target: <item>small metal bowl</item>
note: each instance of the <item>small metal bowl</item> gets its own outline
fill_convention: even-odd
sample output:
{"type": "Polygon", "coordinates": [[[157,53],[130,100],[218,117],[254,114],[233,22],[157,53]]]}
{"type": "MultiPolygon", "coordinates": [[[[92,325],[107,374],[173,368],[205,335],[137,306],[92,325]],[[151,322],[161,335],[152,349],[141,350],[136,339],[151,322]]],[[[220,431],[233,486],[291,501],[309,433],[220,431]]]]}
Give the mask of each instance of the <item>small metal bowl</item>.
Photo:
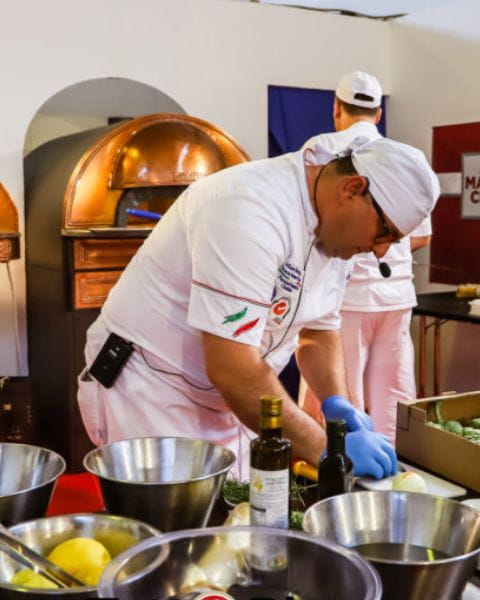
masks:
{"type": "Polygon", "coordinates": [[[65,469],[65,460],[58,454],[48,449],[31,445],[11,443],[0,443],[0,522],[7,526],[23,521],[43,517],[46,511],[55,482],[65,469]]]}
{"type": "Polygon", "coordinates": [[[98,476],[107,510],[114,514],[121,514],[147,522],[164,531],[201,527],[207,524],[214,504],[222,488],[227,473],[235,461],[234,453],[221,445],[202,440],[179,437],[146,437],[122,440],[96,449],[87,454],[84,460],[86,470],[98,476]]]}
{"type": "MultiPolygon", "coordinates": [[[[145,523],[132,519],[110,515],[90,513],[76,513],[78,514],[65,515],[43,518],[22,523],[9,528],[9,532],[34,550],[45,556],[49,554],[55,546],[69,539],[76,537],[86,537],[93,538],[102,543],[113,558],[140,542],[154,536],[160,535],[160,531],[145,523]]],[[[71,597],[75,600],[79,599],[97,597],[96,587],[86,586],[80,588],[36,589],[12,585],[9,583],[14,573],[25,568],[1,552],[0,557],[0,598],[11,600],[27,600],[34,592],[35,596],[71,597]]]]}

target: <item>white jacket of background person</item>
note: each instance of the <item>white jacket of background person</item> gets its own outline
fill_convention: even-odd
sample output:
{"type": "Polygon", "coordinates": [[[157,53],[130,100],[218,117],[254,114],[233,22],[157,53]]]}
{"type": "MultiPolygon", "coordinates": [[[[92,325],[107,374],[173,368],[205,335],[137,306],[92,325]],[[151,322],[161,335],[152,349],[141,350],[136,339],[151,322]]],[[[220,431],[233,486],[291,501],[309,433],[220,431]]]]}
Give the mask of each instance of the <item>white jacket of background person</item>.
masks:
{"type": "MultiPolygon", "coordinates": [[[[413,346],[410,334],[411,308],[416,305],[416,296],[413,281],[411,243],[410,238],[431,236],[431,221],[429,216],[425,221],[399,243],[391,245],[383,259],[391,267],[391,276],[385,279],[379,271],[378,262],[373,253],[358,254],[354,258],[342,305],[342,335],[351,403],[367,410],[372,418],[375,429],[387,435],[391,441],[395,441],[397,403],[399,399],[410,399],[416,396],[413,346]]],[[[354,138],[361,137],[366,138],[370,141],[382,137],[376,126],[370,121],[358,121],[345,130],[315,136],[307,141],[301,149],[306,152],[316,144],[327,145],[334,152],[342,152],[354,138]]]]}

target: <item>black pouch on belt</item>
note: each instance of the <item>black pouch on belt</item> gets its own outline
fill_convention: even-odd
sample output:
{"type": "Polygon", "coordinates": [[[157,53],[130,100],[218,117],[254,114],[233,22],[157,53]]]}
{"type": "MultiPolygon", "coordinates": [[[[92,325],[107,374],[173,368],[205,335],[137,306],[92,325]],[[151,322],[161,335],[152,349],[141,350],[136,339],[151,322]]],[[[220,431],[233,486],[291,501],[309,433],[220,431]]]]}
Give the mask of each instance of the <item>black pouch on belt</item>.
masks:
{"type": "Polygon", "coordinates": [[[105,387],[110,388],[114,383],[132,352],[134,348],[132,343],[127,341],[115,334],[111,333],[100,350],[91,366],[88,370],[89,374],[105,387]]]}

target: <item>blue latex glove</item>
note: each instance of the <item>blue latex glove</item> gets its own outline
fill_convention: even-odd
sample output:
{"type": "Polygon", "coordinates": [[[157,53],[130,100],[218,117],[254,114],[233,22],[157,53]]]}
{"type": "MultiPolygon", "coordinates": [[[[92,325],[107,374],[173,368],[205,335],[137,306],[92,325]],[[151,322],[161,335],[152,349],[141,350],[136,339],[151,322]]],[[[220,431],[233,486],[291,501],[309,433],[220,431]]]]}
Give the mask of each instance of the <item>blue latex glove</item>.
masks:
{"type": "Polygon", "coordinates": [[[363,429],[348,433],[345,438],[346,444],[346,453],[354,465],[354,476],[368,476],[380,479],[393,475],[397,472],[397,457],[394,449],[385,436],[381,434],[363,429]]]}
{"type": "Polygon", "coordinates": [[[338,419],[343,419],[346,421],[347,431],[351,432],[363,429],[373,430],[373,426],[370,417],[364,412],[356,408],[344,397],[340,395],[334,395],[325,399],[322,403],[322,410],[324,415],[327,420],[338,419]]]}

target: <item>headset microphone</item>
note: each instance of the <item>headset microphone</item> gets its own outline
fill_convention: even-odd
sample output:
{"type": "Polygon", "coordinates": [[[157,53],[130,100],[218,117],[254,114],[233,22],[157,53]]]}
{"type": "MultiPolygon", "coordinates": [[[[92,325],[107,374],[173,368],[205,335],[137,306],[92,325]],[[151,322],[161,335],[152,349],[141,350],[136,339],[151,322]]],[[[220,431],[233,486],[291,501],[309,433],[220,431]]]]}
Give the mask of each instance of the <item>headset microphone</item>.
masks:
{"type": "Polygon", "coordinates": [[[376,256],[378,263],[378,267],[381,274],[384,278],[387,278],[391,276],[391,269],[387,262],[382,261],[377,257],[376,256]]]}

